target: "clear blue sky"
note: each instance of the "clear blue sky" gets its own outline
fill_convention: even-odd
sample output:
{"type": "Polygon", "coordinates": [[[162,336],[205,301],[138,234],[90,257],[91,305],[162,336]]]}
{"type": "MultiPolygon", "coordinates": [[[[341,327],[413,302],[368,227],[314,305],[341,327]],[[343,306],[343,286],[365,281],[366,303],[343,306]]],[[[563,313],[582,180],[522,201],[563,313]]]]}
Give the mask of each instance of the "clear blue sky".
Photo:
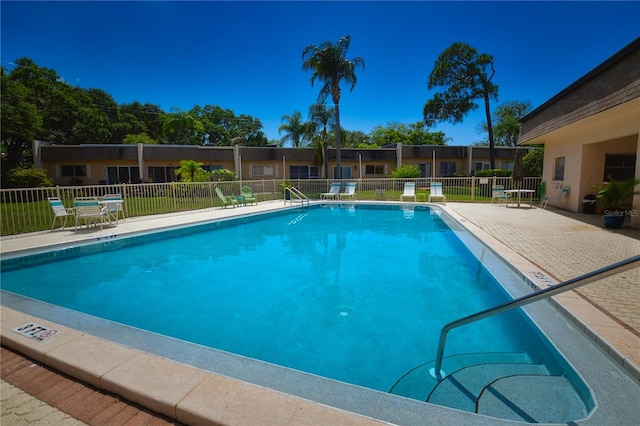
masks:
{"type": "MultiPolygon", "coordinates": [[[[495,82],[499,87],[499,103],[513,100],[530,101],[534,109],[640,35],[640,2],[274,2],[229,1],[225,2],[120,2],[8,2],[1,1],[1,65],[12,71],[12,61],[27,56],[40,66],[55,69],[69,84],[106,90],[119,104],[137,101],[156,104],[168,112],[173,106],[186,110],[198,105],[212,104],[260,119],[269,140],[277,138],[282,116],[300,110],[306,119],[309,106],[316,101],[319,87],[311,88],[308,74],[301,70],[301,53],[306,45],[351,35],[352,41],[347,58],[363,57],[366,70],[360,71],[354,92],[344,89],[340,104],[342,124],[345,129],[369,132],[373,127],[391,122],[411,123],[422,120],[423,105],[432,95],[426,84],[437,56],[453,42],[461,41],[495,57],[495,82]]],[[[468,145],[482,138],[477,129],[484,118],[482,106],[458,125],[440,124],[431,130],[442,130],[452,139],[450,145],[468,145]]]]}

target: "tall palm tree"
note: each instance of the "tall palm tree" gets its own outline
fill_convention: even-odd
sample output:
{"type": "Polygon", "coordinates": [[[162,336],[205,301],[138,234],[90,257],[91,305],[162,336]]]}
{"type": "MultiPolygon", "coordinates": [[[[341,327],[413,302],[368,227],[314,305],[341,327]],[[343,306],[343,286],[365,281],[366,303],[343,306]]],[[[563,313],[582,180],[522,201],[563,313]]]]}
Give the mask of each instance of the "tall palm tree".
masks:
{"type": "MultiPolygon", "coordinates": [[[[305,47],[302,54],[304,71],[313,71],[310,80],[312,87],[316,79],[323,83],[318,98],[319,103],[323,103],[330,94],[334,104],[335,118],[335,129],[341,129],[339,104],[341,94],[340,83],[343,81],[349,85],[352,92],[357,80],[355,70],[358,66],[364,68],[364,59],[359,57],[350,60],[346,59],[346,54],[350,44],[351,36],[344,36],[335,44],[327,40],[319,45],[311,44],[305,47]]],[[[337,178],[342,179],[341,160],[341,131],[336,131],[336,156],[337,178]]]]}
{"type": "Polygon", "coordinates": [[[285,115],[280,118],[283,124],[279,126],[278,131],[279,133],[286,132],[282,139],[283,143],[287,140],[291,140],[294,148],[300,147],[305,135],[306,127],[302,120],[302,115],[300,111],[294,111],[292,115],[285,115]]]}
{"type": "Polygon", "coordinates": [[[312,105],[309,109],[310,124],[312,125],[314,134],[319,131],[321,139],[324,171],[324,178],[329,177],[328,166],[328,137],[329,131],[335,127],[335,107],[327,108],[326,104],[322,103],[312,105]]]}

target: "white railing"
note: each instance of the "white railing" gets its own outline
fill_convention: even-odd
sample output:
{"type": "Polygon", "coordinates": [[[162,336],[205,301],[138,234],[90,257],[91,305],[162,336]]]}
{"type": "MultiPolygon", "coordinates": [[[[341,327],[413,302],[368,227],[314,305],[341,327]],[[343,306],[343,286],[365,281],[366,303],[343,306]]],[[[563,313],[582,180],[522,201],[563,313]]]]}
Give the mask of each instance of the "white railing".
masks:
{"type": "MultiPolygon", "coordinates": [[[[74,198],[91,196],[100,197],[110,194],[120,194],[124,200],[123,205],[124,213],[127,218],[131,217],[210,208],[220,206],[220,201],[215,194],[215,186],[219,187],[225,195],[240,195],[241,186],[250,186],[258,201],[279,200],[283,198],[282,180],[252,180],[246,181],[187,183],[180,182],[56,187],[42,188],[21,188],[0,190],[0,219],[1,235],[10,235],[50,229],[53,218],[53,213],[48,202],[48,197],[59,197],[67,207],[72,207],[74,198]]],[[[340,182],[344,185],[348,182],[356,182],[355,200],[376,200],[399,201],[405,182],[416,182],[417,201],[426,201],[431,181],[443,182],[443,189],[448,201],[483,202],[491,202],[491,186],[496,184],[503,185],[505,189],[518,188],[537,190],[534,199],[539,197],[538,188],[540,184],[540,178],[526,178],[518,185],[509,178],[495,177],[489,178],[467,177],[445,177],[439,178],[395,179],[346,179],[340,182]]],[[[291,180],[287,181],[310,199],[320,199],[320,194],[328,192],[332,182],[337,180],[291,180]]]]}
{"type": "Polygon", "coordinates": [[[288,200],[291,205],[295,202],[300,203],[302,207],[306,204],[309,207],[309,198],[303,193],[296,188],[292,186],[284,188],[284,204],[286,205],[288,200]]]}

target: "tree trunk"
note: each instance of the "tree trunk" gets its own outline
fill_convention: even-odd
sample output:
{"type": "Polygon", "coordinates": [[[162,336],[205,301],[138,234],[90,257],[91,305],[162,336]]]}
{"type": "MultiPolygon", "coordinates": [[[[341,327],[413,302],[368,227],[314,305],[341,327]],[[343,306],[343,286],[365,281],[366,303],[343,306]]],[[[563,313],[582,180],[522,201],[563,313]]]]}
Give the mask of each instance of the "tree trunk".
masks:
{"type": "Polygon", "coordinates": [[[322,148],[323,162],[324,176],[322,176],[326,179],[329,178],[328,154],[328,142],[327,138],[326,131],[325,131],[322,137],[323,144],[322,148]]]}
{"type": "Polygon", "coordinates": [[[337,179],[342,179],[341,160],[341,131],[339,111],[339,104],[334,99],[335,107],[336,129],[336,157],[337,179]]]}
{"type": "Polygon", "coordinates": [[[484,96],[485,108],[486,117],[487,121],[489,144],[490,169],[495,170],[495,145],[492,124],[490,110],[488,92],[487,94],[485,90],[484,96]]]}

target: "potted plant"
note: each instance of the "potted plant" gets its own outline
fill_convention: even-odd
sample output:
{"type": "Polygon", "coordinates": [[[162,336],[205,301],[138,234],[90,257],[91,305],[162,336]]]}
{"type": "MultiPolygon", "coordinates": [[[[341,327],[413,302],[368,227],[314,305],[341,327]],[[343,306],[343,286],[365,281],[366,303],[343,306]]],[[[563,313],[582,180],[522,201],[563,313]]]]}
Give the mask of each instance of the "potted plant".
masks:
{"type": "Polygon", "coordinates": [[[290,199],[290,192],[286,191],[285,190],[285,189],[293,186],[291,183],[286,180],[284,180],[279,183],[281,193],[283,193],[285,197],[286,201],[290,199]]]}
{"type": "Polygon", "coordinates": [[[594,185],[593,188],[597,191],[595,200],[603,217],[603,223],[606,228],[615,229],[621,228],[624,222],[626,216],[631,214],[632,205],[631,201],[634,194],[639,194],[640,191],[636,191],[635,187],[640,184],[640,179],[635,178],[631,178],[624,181],[616,181],[609,177],[609,183],[605,186],[600,186],[594,185]]]}

